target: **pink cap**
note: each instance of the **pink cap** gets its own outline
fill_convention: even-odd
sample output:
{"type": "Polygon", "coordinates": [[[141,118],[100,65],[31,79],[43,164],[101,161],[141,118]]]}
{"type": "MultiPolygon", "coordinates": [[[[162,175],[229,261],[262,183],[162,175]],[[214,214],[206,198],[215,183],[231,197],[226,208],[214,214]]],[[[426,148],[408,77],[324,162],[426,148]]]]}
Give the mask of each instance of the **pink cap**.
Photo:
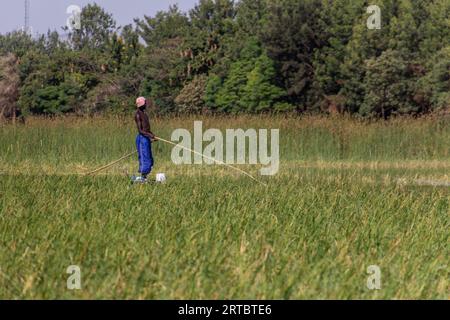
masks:
{"type": "Polygon", "coordinates": [[[139,108],[145,105],[146,103],[146,99],[144,97],[140,97],[136,99],[136,104],[138,108],[139,108]]]}

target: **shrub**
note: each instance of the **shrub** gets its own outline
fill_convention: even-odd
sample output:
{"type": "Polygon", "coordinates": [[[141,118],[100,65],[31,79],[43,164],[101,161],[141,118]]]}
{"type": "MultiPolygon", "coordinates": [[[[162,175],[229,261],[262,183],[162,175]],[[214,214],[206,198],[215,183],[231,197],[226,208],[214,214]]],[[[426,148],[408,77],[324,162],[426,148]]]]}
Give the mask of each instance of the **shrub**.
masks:
{"type": "Polygon", "coordinates": [[[205,75],[195,76],[192,81],[185,85],[178,95],[175,99],[175,103],[176,103],[179,111],[188,113],[193,112],[201,112],[206,106],[204,98],[206,92],[207,78],[205,75]]]}
{"type": "Polygon", "coordinates": [[[17,68],[17,59],[14,55],[10,54],[0,58],[0,121],[5,118],[15,118],[17,111],[17,102],[19,91],[20,80],[17,68]]]}

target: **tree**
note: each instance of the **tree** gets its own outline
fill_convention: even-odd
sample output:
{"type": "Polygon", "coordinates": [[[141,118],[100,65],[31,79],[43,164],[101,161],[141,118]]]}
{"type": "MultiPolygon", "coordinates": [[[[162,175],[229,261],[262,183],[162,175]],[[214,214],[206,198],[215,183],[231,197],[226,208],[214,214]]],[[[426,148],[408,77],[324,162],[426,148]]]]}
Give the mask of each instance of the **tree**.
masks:
{"type": "Polygon", "coordinates": [[[314,68],[314,82],[311,94],[314,97],[312,102],[318,102],[329,99],[333,96],[338,96],[345,78],[342,68],[342,63],[346,57],[346,47],[352,37],[353,31],[353,26],[360,21],[365,9],[364,4],[365,0],[355,0],[351,1],[345,0],[327,0],[323,2],[323,7],[320,14],[320,18],[326,39],[323,47],[315,52],[313,64],[314,68]]]}
{"type": "Polygon", "coordinates": [[[156,13],[155,17],[144,16],[144,19],[135,19],[137,26],[137,31],[148,47],[157,47],[169,39],[182,38],[186,35],[187,30],[189,26],[189,21],[186,15],[180,11],[178,5],[174,5],[169,7],[168,11],[160,11],[156,13]]]}
{"type": "Polygon", "coordinates": [[[390,24],[393,17],[399,14],[399,3],[395,0],[381,0],[378,4],[381,10],[382,16],[381,15],[382,22],[381,29],[367,29],[367,21],[369,15],[366,11],[365,4],[361,4],[361,14],[355,21],[352,28],[352,34],[350,39],[345,47],[345,54],[340,68],[341,86],[338,94],[345,99],[345,110],[351,113],[360,113],[365,114],[365,111],[360,110],[366,95],[366,88],[364,84],[366,69],[368,59],[373,59],[378,57],[392,45],[390,42],[391,31],[390,24]]]}
{"type": "Polygon", "coordinates": [[[141,95],[151,97],[163,112],[167,112],[176,110],[175,99],[178,95],[187,77],[186,71],[183,62],[183,58],[180,54],[181,51],[182,39],[176,38],[172,39],[168,39],[158,47],[148,49],[139,59],[138,68],[141,72],[140,76],[142,80],[139,91],[141,95]]]}
{"type": "Polygon", "coordinates": [[[253,70],[255,62],[262,52],[260,45],[256,39],[253,39],[248,42],[241,54],[240,58],[232,64],[229,72],[222,86],[218,91],[215,100],[215,104],[219,111],[226,112],[236,112],[243,111],[244,107],[241,102],[245,86],[248,80],[248,74],[253,70]]]}
{"type": "Polygon", "coordinates": [[[111,37],[108,44],[108,54],[110,57],[110,64],[114,72],[117,72],[120,68],[125,58],[125,45],[123,39],[115,33],[111,35],[111,37]]]}
{"type": "Polygon", "coordinates": [[[418,31],[421,36],[421,40],[418,48],[420,49],[421,55],[424,59],[431,59],[435,54],[437,52],[450,45],[450,28],[449,24],[450,8],[450,2],[446,0],[435,0],[431,3],[426,0],[415,0],[414,3],[413,9],[415,13],[415,18],[420,17],[418,31]],[[415,4],[420,3],[420,6],[415,4]]]}
{"type": "Polygon", "coordinates": [[[322,39],[323,32],[319,17],[322,6],[321,2],[313,0],[274,0],[268,6],[268,10],[261,33],[261,38],[269,57],[275,61],[277,73],[277,83],[287,91],[287,97],[289,102],[302,104],[306,109],[307,96],[307,92],[313,80],[314,70],[312,58],[314,51],[322,47],[324,43],[324,39],[322,39]]]}
{"type": "Polygon", "coordinates": [[[186,84],[180,92],[180,94],[176,97],[175,102],[178,107],[177,111],[187,113],[198,113],[203,111],[206,105],[204,99],[206,87],[207,77],[204,75],[195,76],[194,79],[186,84]]]}
{"type": "Polygon", "coordinates": [[[230,71],[221,87],[220,82],[214,76],[210,80],[206,88],[208,105],[214,105],[219,111],[236,113],[241,112],[255,112],[272,110],[278,99],[285,95],[284,90],[272,84],[275,77],[275,70],[273,62],[262,49],[258,41],[254,38],[249,40],[239,59],[231,65],[230,71]],[[211,98],[212,92],[217,92],[213,103],[211,98]]]}
{"type": "Polygon", "coordinates": [[[264,53],[256,60],[253,70],[247,75],[247,83],[243,89],[241,98],[243,109],[249,112],[272,111],[275,104],[285,93],[282,89],[272,84],[275,75],[275,71],[272,60],[264,53]]]}
{"type": "Polygon", "coordinates": [[[124,63],[128,65],[133,62],[134,59],[137,59],[140,54],[142,54],[143,48],[139,41],[139,34],[137,29],[133,29],[133,25],[127,25],[122,29],[121,36],[124,43],[124,51],[123,55],[124,63]]]}
{"type": "Polygon", "coordinates": [[[23,56],[28,52],[37,48],[37,44],[30,35],[21,31],[16,31],[2,35],[0,33],[0,55],[13,54],[19,58],[23,56]]]}
{"type": "Polygon", "coordinates": [[[58,32],[49,30],[46,35],[42,35],[39,41],[42,43],[43,49],[45,53],[50,55],[59,50],[66,50],[67,48],[67,44],[61,40],[58,32]]]}
{"type": "Polygon", "coordinates": [[[411,5],[410,1],[403,0],[399,2],[399,8],[398,15],[393,17],[390,22],[389,29],[390,27],[389,43],[388,48],[394,50],[401,51],[404,56],[414,53],[414,50],[410,50],[413,48],[417,48],[418,44],[418,39],[417,28],[416,23],[411,11],[411,5]]]}
{"type": "MultiPolygon", "coordinates": [[[[116,30],[116,23],[112,15],[96,4],[89,4],[82,8],[80,19],[81,17],[81,26],[79,29],[75,29],[69,32],[69,41],[71,45],[75,50],[92,49],[103,51],[107,50],[110,38],[110,37],[116,30]]],[[[63,27],[64,31],[69,31],[67,27],[63,27]]]]}
{"type": "Polygon", "coordinates": [[[253,37],[259,33],[263,25],[263,19],[267,11],[267,0],[240,0],[237,5],[236,12],[237,24],[239,37],[243,37],[248,36],[253,37]]]}
{"type": "Polygon", "coordinates": [[[7,54],[9,55],[0,57],[0,122],[6,118],[12,118],[14,121],[18,113],[17,106],[17,101],[19,93],[19,88],[20,82],[19,73],[17,67],[17,57],[12,54],[7,54]]]}
{"type": "Polygon", "coordinates": [[[214,73],[223,79],[227,76],[233,62],[237,61],[240,57],[248,42],[258,39],[258,34],[263,24],[263,18],[267,9],[266,0],[240,0],[235,6],[235,17],[231,20],[227,20],[228,22],[230,31],[226,33],[221,37],[217,61],[210,69],[209,72],[214,73]]]}
{"type": "MultiPolygon", "coordinates": [[[[292,110],[314,112],[333,110],[366,116],[388,117],[397,114],[417,114],[448,107],[448,48],[450,44],[450,29],[448,23],[450,4],[449,0],[378,0],[374,3],[381,8],[381,29],[368,29],[368,0],[199,0],[196,6],[185,15],[176,5],[154,15],[135,20],[136,26],[128,25],[118,29],[111,14],[95,4],[84,7],[81,14],[81,29],[70,31],[68,40],[63,41],[55,31],[33,37],[21,31],[0,35],[0,57],[12,53],[17,59],[14,69],[19,77],[17,87],[19,107],[34,113],[76,112],[81,113],[126,111],[138,94],[153,98],[161,112],[181,111],[198,111],[205,108],[222,112],[262,112],[276,110],[292,110]]],[[[9,74],[12,69],[5,67],[0,72],[9,74]]],[[[9,83],[3,79],[3,87],[9,83]]]]}
{"type": "Polygon", "coordinates": [[[189,32],[185,40],[184,46],[188,62],[189,74],[191,75],[206,73],[213,69],[215,73],[224,73],[228,66],[226,54],[228,48],[234,36],[236,11],[232,0],[200,0],[198,4],[189,12],[190,24],[189,32]]]}
{"type": "Polygon", "coordinates": [[[93,52],[61,51],[57,51],[51,55],[33,51],[24,56],[19,67],[22,83],[20,90],[19,105],[23,110],[28,110],[33,113],[40,114],[49,114],[78,111],[81,106],[89,91],[93,89],[100,81],[101,67],[94,62],[98,59],[93,52]]]}
{"type": "Polygon", "coordinates": [[[204,98],[206,107],[211,110],[217,109],[216,98],[219,91],[222,86],[222,78],[215,74],[210,74],[210,75],[207,80],[205,89],[205,93],[204,98]]]}
{"type": "Polygon", "coordinates": [[[385,119],[394,114],[406,114],[417,113],[419,109],[412,99],[414,92],[413,80],[408,73],[408,64],[402,57],[401,52],[395,51],[389,49],[382,53],[380,57],[376,58],[368,59],[366,63],[366,74],[364,84],[366,87],[366,94],[360,110],[361,114],[367,116],[380,116],[385,119]]]}
{"type": "Polygon", "coordinates": [[[419,85],[423,90],[426,96],[429,100],[433,109],[437,110],[450,108],[450,45],[436,53],[434,57],[430,59],[429,66],[430,71],[420,81],[419,85]]]}

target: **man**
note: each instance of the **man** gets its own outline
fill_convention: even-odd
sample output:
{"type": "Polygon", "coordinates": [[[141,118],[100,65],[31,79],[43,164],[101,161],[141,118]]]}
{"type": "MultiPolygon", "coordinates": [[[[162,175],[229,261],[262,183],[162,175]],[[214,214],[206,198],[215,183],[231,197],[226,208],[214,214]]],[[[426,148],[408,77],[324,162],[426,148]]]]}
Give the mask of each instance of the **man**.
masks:
{"type": "Polygon", "coordinates": [[[139,97],[136,101],[137,110],[135,116],[135,120],[137,127],[139,133],[136,138],[136,145],[138,153],[139,163],[139,172],[142,176],[137,178],[133,181],[145,183],[147,181],[147,177],[152,170],[154,163],[152,152],[152,148],[151,143],[157,140],[156,136],[151,132],[150,127],[150,123],[149,118],[145,111],[147,107],[147,100],[143,97],[139,97]]]}

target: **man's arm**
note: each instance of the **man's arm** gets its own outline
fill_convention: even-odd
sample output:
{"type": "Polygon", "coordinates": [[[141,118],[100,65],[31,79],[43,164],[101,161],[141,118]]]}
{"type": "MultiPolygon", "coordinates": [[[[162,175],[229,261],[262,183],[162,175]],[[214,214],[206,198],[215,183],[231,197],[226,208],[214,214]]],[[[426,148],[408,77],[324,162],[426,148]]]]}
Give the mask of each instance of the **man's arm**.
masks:
{"type": "Polygon", "coordinates": [[[148,125],[150,136],[151,134],[151,138],[150,138],[152,142],[160,141],[159,140],[156,136],[151,130],[151,128],[150,121],[147,119],[149,125],[148,125]]]}
{"type": "Polygon", "coordinates": [[[160,141],[159,140],[156,136],[151,130],[150,133],[152,136],[151,140],[154,142],[156,141],[160,141]]]}

